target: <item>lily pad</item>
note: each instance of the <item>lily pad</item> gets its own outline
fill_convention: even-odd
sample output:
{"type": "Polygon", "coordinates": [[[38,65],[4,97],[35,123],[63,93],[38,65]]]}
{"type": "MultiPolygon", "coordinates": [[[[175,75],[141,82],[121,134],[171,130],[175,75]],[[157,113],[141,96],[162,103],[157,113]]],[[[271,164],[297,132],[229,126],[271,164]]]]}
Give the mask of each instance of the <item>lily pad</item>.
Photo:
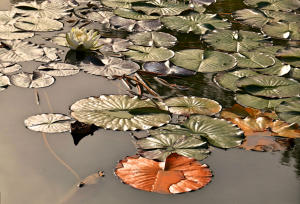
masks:
{"type": "Polygon", "coordinates": [[[26,73],[24,72],[16,74],[11,76],[11,83],[16,86],[26,88],[39,88],[46,87],[52,85],[55,81],[55,80],[52,76],[38,72],[37,73],[36,71],[31,74],[32,73],[26,73]]]}
{"type": "Polygon", "coordinates": [[[68,44],[66,38],[66,33],[60,33],[58,34],[51,39],[51,42],[57,45],[64,46],[64,47],[68,47],[68,44]]]}
{"type": "Polygon", "coordinates": [[[244,0],[244,3],[247,5],[260,8],[261,9],[267,10],[271,10],[280,11],[278,10],[285,11],[291,11],[300,8],[300,4],[299,0],[244,0]]]}
{"type": "Polygon", "coordinates": [[[240,88],[253,95],[259,96],[263,96],[273,98],[281,98],[288,97],[299,96],[300,92],[300,85],[297,81],[290,79],[287,78],[274,76],[258,75],[259,76],[254,76],[243,78],[237,81],[236,84],[238,88],[240,88]]]}
{"type": "Polygon", "coordinates": [[[99,41],[102,46],[101,45],[100,51],[103,52],[114,52],[116,53],[126,51],[128,50],[128,46],[129,48],[132,44],[132,43],[125,39],[117,38],[100,38],[99,41]]]}
{"type": "Polygon", "coordinates": [[[266,68],[271,66],[275,64],[275,58],[267,54],[256,52],[243,52],[242,54],[238,53],[233,54],[237,61],[237,66],[243,68],[257,68],[255,69],[262,68],[266,68]]]}
{"type": "Polygon", "coordinates": [[[164,62],[147,62],[143,64],[143,68],[144,70],[152,73],[156,73],[162,75],[170,75],[187,76],[191,76],[196,74],[196,72],[191,70],[186,69],[176,66],[172,64],[168,61],[164,62]]]}
{"type": "Polygon", "coordinates": [[[184,124],[184,126],[191,130],[194,133],[201,134],[202,137],[206,138],[209,143],[214,146],[222,148],[230,148],[235,147],[240,145],[243,139],[241,135],[243,134],[243,131],[242,131],[237,127],[232,124],[227,122],[227,121],[203,115],[192,115],[184,124]]]}
{"type": "Polygon", "coordinates": [[[112,13],[114,12],[106,11],[100,11],[96,12],[92,12],[87,14],[87,18],[90,20],[101,23],[102,24],[109,24],[109,21],[111,17],[116,16],[112,13]]]}
{"type": "Polygon", "coordinates": [[[207,98],[193,97],[194,96],[190,97],[183,96],[185,97],[173,97],[168,99],[164,101],[167,106],[169,107],[169,111],[172,113],[182,115],[202,114],[205,115],[213,115],[219,112],[222,108],[219,103],[213,100],[207,98]]]}
{"type": "Polygon", "coordinates": [[[300,23],[298,22],[293,22],[289,23],[285,22],[273,22],[275,23],[270,23],[263,26],[262,31],[266,34],[272,37],[277,38],[295,40],[300,40],[300,23]]]}
{"type": "Polygon", "coordinates": [[[6,89],[10,84],[10,82],[9,78],[1,73],[0,74],[0,91],[2,91],[6,89]]]}
{"type": "Polygon", "coordinates": [[[187,157],[193,158],[197,160],[201,160],[205,159],[208,155],[209,151],[205,149],[206,145],[206,142],[198,138],[194,137],[189,137],[184,135],[172,134],[162,134],[158,135],[152,136],[140,139],[136,141],[136,145],[139,150],[140,148],[139,154],[146,158],[151,159],[157,159],[161,161],[165,161],[168,156],[173,153],[187,157]]]}
{"type": "Polygon", "coordinates": [[[77,74],[80,71],[78,67],[70,64],[60,63],[51,63],[49,64],[40,66],[38,69],[41,73],[44,73],[53,76],[68,76],[77,74]]]}
{"type": "Polygon", "coordinates": [[[224,20],[218,19],[215,14],[190,14],[192,15],[184,16],[171,16],[163,17],[161,18],[161,22],[168,28],[174,30],[186,33],[188,33],[192,32],[196,34],[205,34],[207,31],[217,29],[223,29],[230,28],[231,24],[227,22],[224,20]]]}
{"type": "Polygon", "coordinates": [[[101,3],[106,6],[109,7],[116,9],[117,8],[125,8],[130,9],[132,7],[132,3],[139,2],[144,2],[148,0],[101,0],[101,3]]]}
{"type": "Polygon", "coordinates": [[[292,98],[276,99],[271,99],[260,97],[255,96],[248,94],[236,94],[235,99],[237,102],[238,103],[244,106],[249,107],[260,109],[273,109],[278,106],[281,102],[285,101],[289,101],[293,99],[292,98]]]}
{"type": "Polygon", "coordinates": [[[41,114],[39,115],[31,116],[24,121],[25,126],[29,129],[35,131],[47,133],[54,133],[69,132],[71,129],[71,118],[68,116],[60,114],[41,114]]]}
{"type": "Polygon", "coordinates": [[[299,125],[300,125],[300,102],[299,98],[289,101],[286,101],[282,103],[278,106],[276,108],[276,112],[281,119],[289,123],[295,123],[299,125]]]}
{"type": "Polygon", "coordinates": [[[0,63],[0,73],[5,74],[10,74],[18,71],[23,68],[22,67],[22,66],[18,64],[12,63],[0,63]]]}
{"type": "Polygon", "coordinates": [[[300,48],[296,48],[292,47],[291,48],[284,50],[282,50],[277,53],[277,57],[281,58],[279,59],[291,65],[296,67],[300,67],[300,48]]]}
{"type": "Polygon", "coordinates": [[[209,44],[216,49],[227,51],[236,52],[246,52],[256,48],[266,46],[271,43],[266,41],[264,36],[258,33],[246,31],[239,31],[221,30],[217,30],[213,32],[204,36],[204,41],[209,44]]]}
{"type": "Polygon", "coordinates": [[[143,14],[139,12],[134,11],[129,9],[123,8],[118,8],[114,10],[114,14],[115,14],[121,17],[135,20],[154,20],[159,18],[159,16],[152,16],[143,14]]]}
{"type": "Polygon", "coordinates": [[[290,72],[291,68],[291,66],[289,65],[287,65],[283,63],[279,60],[277,58],[273,58],[275,59],[275,64],[270,67],[262,69],[257,69],[256,71],[262,74],[271,75],[282,76],[290,72]]]}
{"type": "Polygon", "coordinates": [[[232,56],[228,54],[216,51],[212,51],[196,49],[186,49],[188,50],[183,50],[175,53],[175,55],[170,61],[176,65],[184,68],[199,72],[215,72],[227,70],[232,69],[236,64],[236,59],[232,56]]]}
{"type": "Polygon", "coordinates": [[[60,53],[60,55],[63,51],[56,48],[43,47],[43,52],[44,50],[45,55],[35,60],[36,61],[40,62],[47,63],[55,61],[58,61],[59,59],[58,53],[60,53]]]}
{"type": "Polygon", "coordinates": [[[106,57],[108,58],[100,59],[93,59],[86,62],[85,61],[80,64],[80,68],[84,70],[87,73],[95,75],[103,76],[107,77],[112,78],[115,76],[119,76],[128,75],[132,74],[137,71],[140,67],[139,65],[131,61],[125,60],[123,60],[119,58],[111,57],[106,57]]]}
{"type": "Polygon", "coordinates": [[[175,45],[177,40],[178,39],[170,34],[162,32],[141,32],[139,33],[133,34],[129,36],[129,39],[136,45],[146,46],[165,47],[171,47],[175,45]]]}
{"type": "Polygon", "coordinates": [[[15,21],[16,18],[17,20],[16,15],[16,11],[12,10],[10,11],[0,11],[0,25],[13,25],[13,24],[15,21]]]}
{"type": "Polygon", "coordinates": [[[164,125],[170,121],[170,115],[159,109],[158,110],[158,105],[150,100],[141,100],[136,97],[132,98],[126,95],[102,95],[98,98],[94,97],[89,98],[80,100],[75,103],[71,106],[72,116],[79,121],[88,124],[93,124],[99,127],[102,127],[106,129],[121,130],[125,131],[129,130],[144,129],[142,130],[148,129],[152,127],[158,127],[164,125]]]}
{"type": "Polygon", "coordinates": [[[291,72],[292,79],[293,78],[299,80],[300,78],[300,68],[293,68],[291,72]]]}
{"type": "Polygon", "coordinates": [[[0,25],[0,39],[8,40],[12,40],[23,39],[30,38],[34,36],[34,33],[24,32],[19,32],[20,30],[16,28],[12,25],[0,25]]]}
{"type": "Polygon", "coordinates": [[[48,18],[42,18],[28,17],[24,17],[26,18],[21,18],[13,25],[16,27],[22,30],[29,31],[54,31],[61,30],[63,27],[63,23],[59,22],[59,21],[48,18]]]}
{"type": "Polygon", "coordinates": [[[169,59],[173,57],[174,56],[174,52],[165,48],[146,47],[140,46],[130,46],[129,49],[129,51],[122,53],[125,55],[129,57],[134,60],[147,62],[148,61],[164,61],[169,59]]]}
{"type": "Polygon", "coordinates": [[[19,40],[15,40],[13,41],[4,41],[5,45],[7,45],[3,48],[0,48],[0,60],[6,62],[16,62],[31,61],[40,58],[44,53],[43,49],[38,47],[39,46],[23,41],[19,40]]]}

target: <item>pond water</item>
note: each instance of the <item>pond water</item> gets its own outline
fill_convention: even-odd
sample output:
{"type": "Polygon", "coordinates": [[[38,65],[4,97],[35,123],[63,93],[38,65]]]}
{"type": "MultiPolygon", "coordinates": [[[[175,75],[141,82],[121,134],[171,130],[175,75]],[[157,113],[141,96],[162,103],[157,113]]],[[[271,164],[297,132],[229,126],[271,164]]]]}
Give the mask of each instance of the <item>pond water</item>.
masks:
{"type": "MultiPolygon", "coordinates": [[[[300,200],[300,166],[300,141],[296,139],[294,149],[283,152],[263,152],[247,151],[236,148],[226,150],[210,147],[212,154],[201,162],[208,164],[214,175],[212,182],[202,189],[189,193],[174,195],[163,195],[141,191],[124,184],[113,174],[117,162],[125,157],[136,153],[136,149],[131,140],[131,135],[127,132],[105,130],[99,129],[91,136],[84,137],[76,147],[70,133],[47,134],[45,139],[41,133],[31,131],[25,128],[24,121],[27,117],[41,113],[53,112],[70,115],[69,106],[80,99],[103,94],[127,94],[126,87],[118,80],[110,80],[80,72],[79,74],[69,77],[57,78],[55,84],[49,87],[38,89],[40,100],[40,105],[36,105],[35,92],[31,89],[27,89],[11,86],[7,90],[0,92],[1,97],[0,104],[0,182],[1,204],[52,204],[56,203],[75,204],[94,204],[98,203],[111,204],[123,203],[164,204],[198,203],[217,204],[246,204],[261,203],[284,204],[298,204],[300,200]],[[68,167],[70,167],[83,179],[99,170],[104,171],[105,177],[101,178],[97,183],[77,188],[78,180],[73,173],[58,161],[52,154],[58,155],[68,167]]],[[[167,88],[146,75],[145,80],[149,82],[152,88],[162,96],[168,96],[176,94],[201,96],[216,100],[224,107],[230,107],[235,103],[231,92],[219,88],[211,79],[211,74],[197,74],[196,76],[190,77],[183,82],[178,79],[168,79],[170,83],[180,83],[191,88],[187,91],[181,91],[167,88]]],[[[218,13],[228,13],[245,7],[240,0],[220,0],[209,7],[210,11],[218,13]]],[[[173,50],[179,50],[194,47],[199,48],[203,46],[197,36],[192,34],[188,35],[177,35],[180,42],[173,50]]],[[[36,68],[37,63],[22,63],[25,71],[32,71],[36,68]]],[[[7,10],[10,4],[8,0],[0,0],[0,10],[7,10]]],[[[41,42],[39,35],[36,41],[41,42]]],[[[237,23],[236,28],[241,27],[237,23]]]]}

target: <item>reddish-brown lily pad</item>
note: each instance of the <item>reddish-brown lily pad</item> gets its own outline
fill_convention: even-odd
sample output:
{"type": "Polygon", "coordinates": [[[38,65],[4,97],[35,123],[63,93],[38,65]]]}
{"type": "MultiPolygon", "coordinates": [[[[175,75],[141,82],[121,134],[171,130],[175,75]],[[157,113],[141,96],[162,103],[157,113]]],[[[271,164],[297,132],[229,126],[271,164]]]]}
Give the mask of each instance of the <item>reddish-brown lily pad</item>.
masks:
{"type": "Polygon", "coordinates": [[[142,156],[136,156],[126,157],[125,159],[120,161],[116,168],[115,173],[123,182],[135,188],[146,191],[159,193],[164,194],[172,194],[188,192],[194,190],[196,190],[205,186],[211,181],[212,174],[208,167],[204,164],[200,164],[199,162],[192,158],[185,157],[177,154],[172,154],[168,156],[165,162],[159,162],[141,157],[142,156]]]}

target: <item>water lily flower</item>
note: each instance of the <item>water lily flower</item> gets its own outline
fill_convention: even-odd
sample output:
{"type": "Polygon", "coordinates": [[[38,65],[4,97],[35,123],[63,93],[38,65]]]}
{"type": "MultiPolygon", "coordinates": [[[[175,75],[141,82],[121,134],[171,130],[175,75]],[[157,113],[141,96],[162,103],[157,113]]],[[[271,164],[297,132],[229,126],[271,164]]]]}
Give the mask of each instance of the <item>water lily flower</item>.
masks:
{"type": "Polygon", "coordinates": [[[100,35],[97,31],[91,30],[88,32],[85,28],[81,28],[73,27],[70,32],[66,34],[66,39],[69,46],[72,50],[95,50],[99,49],[102,45],[100,43],[99,38],[100,40],[100,35]]]}

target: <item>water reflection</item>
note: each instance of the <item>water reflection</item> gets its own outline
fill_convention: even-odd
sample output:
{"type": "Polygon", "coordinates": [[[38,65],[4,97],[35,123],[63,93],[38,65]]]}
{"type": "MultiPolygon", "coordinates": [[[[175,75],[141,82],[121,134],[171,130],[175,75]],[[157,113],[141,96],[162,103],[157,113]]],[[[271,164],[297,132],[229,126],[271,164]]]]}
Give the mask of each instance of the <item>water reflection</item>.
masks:
{"type": "Polygon", "coordinates": [[[300,177],[300,139],[295,139],[295,143],[294,148],[290,151],[286,151],[282,153],[281,163],[284,165],[293,166],[295,167],[295,171],[297,174],[299,179],[300,177]]]}

